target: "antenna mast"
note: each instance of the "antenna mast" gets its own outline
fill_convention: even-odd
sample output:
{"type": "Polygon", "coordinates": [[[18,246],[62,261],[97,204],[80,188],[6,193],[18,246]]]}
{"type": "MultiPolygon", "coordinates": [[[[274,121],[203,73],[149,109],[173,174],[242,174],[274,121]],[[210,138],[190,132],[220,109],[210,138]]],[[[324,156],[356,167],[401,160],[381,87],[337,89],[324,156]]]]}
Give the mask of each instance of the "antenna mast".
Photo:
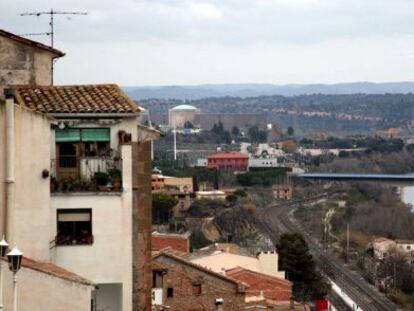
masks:
{"type": "Polygon", "coordinates": [[[35,12],[21,13],[20,16],[33,16],[50,15],[50,21],[49,23],[50,27],[50,31],[45,33],[40,33],[22,34],[22,36],[41,35],[49,35],[51,39],[51,47],[54,47],[54,16],[57,15],[88,15],[88,12],[78,12],[74,11],[70,12],[66,11],[55,11],[52,9],[49,11],[43,11],[35,12]]]}
{"type": "MultiPolygon", "coordinates": [[[[29,36],[42,35],[46,35],[50,36],[51,40],[51,46],[53,49],[54,45],[54,15],[88,15],[88,12],[75,12],[59,11],[55,11],[52,9],[49,11],[43,11],[33,12],[21,13],[20,16],[33,16],[50,15],[50,20],[49,24],[50,26],[50,30],[49,32],[41,33],[31,33],[23,34],[20,36],[29,36]]],[[[53,86],[54,78],[54,64],[55,58],[53,61],[52,59],[51,70],[51,83],[53,86]]]]}

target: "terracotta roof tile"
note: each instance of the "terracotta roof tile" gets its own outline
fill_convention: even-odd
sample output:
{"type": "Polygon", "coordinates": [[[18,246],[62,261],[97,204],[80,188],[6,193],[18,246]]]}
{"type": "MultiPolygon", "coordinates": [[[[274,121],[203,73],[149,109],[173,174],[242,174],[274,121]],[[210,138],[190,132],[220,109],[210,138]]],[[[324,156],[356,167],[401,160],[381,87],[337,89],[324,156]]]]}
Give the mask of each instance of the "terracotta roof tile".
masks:
{"type": "Polygon", "coordinates": [[[47,114],[69,114],[74,113],[78,114],[121,113],[137,113],[141,109],[115,84],[100,84],[96,85],[53,86],[16,86],[16,99],[18,103],[32,110],[47,114]]]}
{"type": "Polygon", "coordinates": [[[209,159],[246,159],[250,157],[246,154],[238,153],[217,153],[208,156],[209,159]]]}
{"type": "MultiPolygon", "coordinates": [[[[97,286],[93,282],[86,279],[76,274],[58,266],[52,263],[48,262],[37,261],[23,256],[22,265],[23,267],[53,276],[64,279],[70,281],[86,285],[93,286],[97,286]]],[[[2,260],[7,261],[7,258],[2,260]]]]}
{"type": "Polygon", "coordinates": [[[153,261],[160,257],[166,257],[193,268],[216,277],[234,284],[238,286],[238,291],[242,292],[246,291],[244,290],[249,287],[246,283],[238,281],[230,277],[213,271],[202,266],[189,261],[181,257],[168,253],[163,252],[159,252],[156,254],[151,256],[153,261]]]}
{"type": "Polygon", "coordinates": [[[65,55],[66,54],[61,51],[36,41],[31,40],[14,34],[1,29],[0,30],[0,36],[6,37],[15,41],[41,49],[49,52],[57,56],[53,58],[61,57],[65,55]]]}

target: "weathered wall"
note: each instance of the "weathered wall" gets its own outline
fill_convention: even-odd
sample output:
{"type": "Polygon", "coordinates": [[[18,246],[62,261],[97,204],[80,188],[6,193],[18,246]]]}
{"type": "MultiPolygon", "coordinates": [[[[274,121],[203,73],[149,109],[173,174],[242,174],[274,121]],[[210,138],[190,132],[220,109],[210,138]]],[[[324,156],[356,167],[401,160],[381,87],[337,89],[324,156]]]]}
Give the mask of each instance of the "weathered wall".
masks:
{"type": "MultiPolygon", "coordinates": [[[[50,214],[49,178],[42,178],[42,170],[50,168],[49,156],[50,152],[50,120],[42,115],[34,113],[15,105],[15,141],[16,145],[15,156],[15,181],[14,185],[15,199],[13,206],[9,207],[11,236],[6,237],[10,243],[16,243],[26,255],[39,260],[47,260],[49,256],[49,222],[50,214]]],[[[0,101],[0,211],[0,223],[3,223],[5,204],[5,107],[0,101]]]]}
{"type": "Polygon", "coordinates": [[[52,85],[52,54],[48,52],[20,43],[5,37],[0,36],[0,98],[3,98],[3,90],[5,86],[22,84],[27,85],[52,85]]]}
{"type": "MultiPolygon", "coordinates": [[[[18,282],[18,311],[44,311],[48,310],[59,311],[91,311],[91,292],[93,288],[89,286],[59,278],[27,268],[23,267],[17,274],[18,282]]],[[[12,310],[13,296],[13,291],[12,274],[4,263],[4,310],[12,310]]]]}
{"type": "Polygon", "coordinates": [[[170,110],[169,113],[169,126],[172,128],[183,128],[184,125],[187,121],[193,123],[191,124],[196,125],[195,122],[195,115],[200,112],[197,110],[192,110],[188,111],[184,110],[170,110]]]}
{"type": "Polygon", "coordinates": [[[151,175],[152,171],[151,150],[151,141],[137,142],[132,143],[133,175],[132,179],[133,183],[133,200],[132,221],[133,231],[132,235],[133,277],[133,311],[147,311],[151,310],[151,290],[152,286],[151,257],[151,238],[152,210],[151,175]]]}
{"type": "Polygon", "coordinates": [[[122,195],[111,195],[107,193],[92,193],[86,194],[74,193],[56,194],[52,196],[52,216],[49,225],[52,229],[50,240],[54,239],[56,235],[56,209],[92,208],[92,233],[94,237],[94,243],[90,245],[57,246],[51,250],[51,256],[54,263],[82,276],[98,284],[117,283],[122,283],[123,299],[122,303],[124,310],[132,310],[132,255],[131,243],[132,223],[131,215],[132,189],[132,179],[131,145],[122,145],[123,183],[124,190],[122,195]]]}
{"type": "Polygon", "coordinates": [[[217,310],[215,303],[216,298],[222,298],[224,302],[222,310],[226,311],[231,310],[240,310],[244,309],[245,294],[238,291],[238,285],[221,279],[210,274],[180,263],[168,258],[162,256],[154,258],[154,260],[163,264],[168,270],[163,279],[163,296],[166,306],[170,306],[168,310],[175,311],[217,310]],[[196,284],[201,284],[201,295],[194,294],[192,286],[196,284]],[[173,288],[173,297],[167,297],[167,288],[173,288]]]}

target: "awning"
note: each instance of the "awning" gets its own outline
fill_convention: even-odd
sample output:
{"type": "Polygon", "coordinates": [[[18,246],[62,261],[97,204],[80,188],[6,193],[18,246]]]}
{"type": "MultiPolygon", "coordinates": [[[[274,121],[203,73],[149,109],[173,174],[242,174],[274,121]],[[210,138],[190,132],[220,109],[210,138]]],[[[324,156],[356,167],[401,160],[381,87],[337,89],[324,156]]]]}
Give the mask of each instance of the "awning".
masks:
{"type": "Polygon", "coordinates": [[[82,129],[81,132],[81,137],[82,141],[87,142],[93,141],[96,142],[109,142],[110,140],[110,130],[106,128],[107,129],[99,128],[90,128],[86,129],[82,129]]]}
{"type": "Polygon", "coordinates": [[[55,133],[56,138],[56,142],[79,142],[81,139],[80,129],[66,129],[62,130],[56,130],[55,133]]]}

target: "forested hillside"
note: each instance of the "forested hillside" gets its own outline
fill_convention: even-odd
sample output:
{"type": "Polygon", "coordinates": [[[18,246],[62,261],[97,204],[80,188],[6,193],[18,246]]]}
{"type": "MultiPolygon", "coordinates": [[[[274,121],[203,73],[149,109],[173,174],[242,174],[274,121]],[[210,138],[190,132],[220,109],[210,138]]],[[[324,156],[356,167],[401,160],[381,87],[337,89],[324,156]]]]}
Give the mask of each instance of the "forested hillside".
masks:
{"type": "Polygon", "coordinates": [[[342,95],[325,95],[321,94],[293,96],[265,96],[244,98],[236,97],[220,97],[186,101],[167,99],[150,99],[140,101],[140,105],[150,110],[152,121],[158,124],[166,123],[168,109],[180,104],[185,103],[198,107],[204,113],[238,113],[263,112],[267,114],[268,123],[276,123],[284,127],[293,126],[297,134],[317,132],[323,132],[329,134],[351,134],[368,133],[373,134],[378,130],[384,130],[390,128],[403,128],[403,134],[411,134],[414,123],[414,94],[409,94],[394,94],[374,95],[364,94],[342,95]]]}

